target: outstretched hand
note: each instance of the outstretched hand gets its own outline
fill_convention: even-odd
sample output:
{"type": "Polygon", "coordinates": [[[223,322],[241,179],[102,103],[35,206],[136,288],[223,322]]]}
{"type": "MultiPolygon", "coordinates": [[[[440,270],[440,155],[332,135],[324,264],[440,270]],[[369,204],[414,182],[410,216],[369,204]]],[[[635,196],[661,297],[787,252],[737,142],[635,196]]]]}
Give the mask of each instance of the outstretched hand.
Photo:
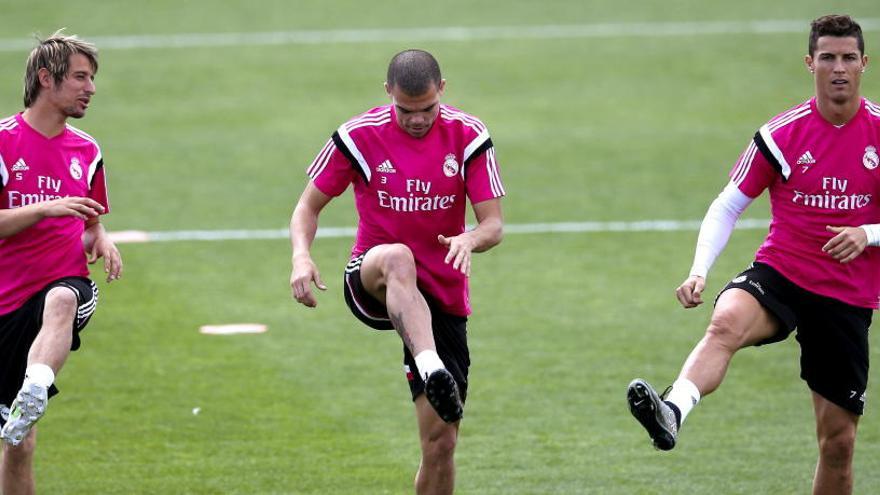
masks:
{"type": "Polygon", "coordinates": [[[443,263],[449,264],[451,261],[453,269],[457,270],[466,276],[470,276],[471,257],[474,245],[467,233],[456,236],[449,237],[438,235],[438,242],[449,249],[443,263]]]}
{"type": "Polygon", "coordinates": [[[313,282],[318,289],[323,291],[327,289],[321,280],[320,274],[316,265],[310,257],[305,256],[294,257],[293,266],[290,282],[293,298],[298,302],[308,307],[317,307],[317,300],[311,288],[313,282]]]}
{"type": "Polygon", "coordinates": [[[826,226],[826,230],[836,234],[833,238],[828,241],[822,248],[822,251],[828,254],[834,259],[842,263],[848,263],[860,255],[867,245],[867,233],[860,227],[826,226]]]}
{"type": "Polygon", "coordinates": [[[676,297],[684,308],[693,308],[703,303],[701,295],[705,287],[705,278],[697,275],[690,275],[676,290],[676,297]]]}

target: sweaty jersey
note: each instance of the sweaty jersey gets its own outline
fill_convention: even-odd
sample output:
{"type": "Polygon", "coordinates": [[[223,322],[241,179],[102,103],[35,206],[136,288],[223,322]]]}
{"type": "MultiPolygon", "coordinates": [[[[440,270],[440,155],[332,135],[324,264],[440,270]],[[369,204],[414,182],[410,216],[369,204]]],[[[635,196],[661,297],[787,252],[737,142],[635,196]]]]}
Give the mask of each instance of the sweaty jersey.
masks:
{"type": "Polygon", "coordinates": [[[338,196],[352,183],[359,220],[352,258],[379,244],[402,243],[410,248],[415,257],[419,288],[436,301],[444,312],[467,316],[470,312],[467,277],[443,262],[449,250],[437,241],[438,233],[448,237],[465,232],[466,196],[472,204],[504,196],[504,192],[495,158],[495,151],[487,129],[480,120],[453,107],[441,104],[439,114],[429,132],[421,138],[414,138],[399,127],[392,105],[377,107],[346,122],[333,134],[307,171],[315,186],[328,196],[338,196]]]}
{"type": "MultiPolygon", "coordinates": [[[[109,211],[101,151],[94,139],[82,131],[68,125],[60,135],[48,139],[27,124],[20,114],[0,120],[0,176],[2,183],[0,190],[0,208],[11,209],[69,196],[90,197],[105,207],[105,213],[109,211]]],[[[0,240],[0,315],[12,312],[50,282],[68,276],[89,276],[87,261],[82,242],[85,222],[77,217],[46,218],[14,235],[0,240]]]]}
{"type": "Polygon", "coordinates": [[[768,235],[756,253],[756,260],[770,265],[796,284],[808,291],[860,307],[877,308],[880,294],[880,248],[868,247],[851,262],[843,264],[822,251],[822,246],[836,234],[826,230],[826,226],[856,226],[880,223],[880,120],[880,107],[863,98],[858,114],[839,128],[821,117],[814,98],[772,119],[758,131],[730,174],[731,179],[746,196],[757,197],[765,188],[769,189],[772,218],[768,235]]]}

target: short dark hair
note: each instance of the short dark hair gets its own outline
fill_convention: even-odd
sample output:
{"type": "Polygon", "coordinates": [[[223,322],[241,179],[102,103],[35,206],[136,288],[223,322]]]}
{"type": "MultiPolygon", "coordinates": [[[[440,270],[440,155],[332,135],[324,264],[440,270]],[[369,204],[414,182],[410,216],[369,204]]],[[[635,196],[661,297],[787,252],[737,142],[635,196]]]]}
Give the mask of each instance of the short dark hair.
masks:
{"type": "Polygon", "coordinates": [[[844,37],[852,37],[856,38],[860,53],[864,56],[864,39],[860,25],[856,22],[848,15],[827,15],[816,19],[811,24],[811,30],[809,39],[808,52],[810,56],[814,55],[817,48],[818,39],[823,36],[844,37]]]}
{"type": "Polygon", "coordinates": [[[386,82],[390,88],[397,87],[410,96],[419,96],[425,94],[430,88],[431,84],[439,87],[442,79],[439,65],[436,59],[427,51],[416,49],[409,49],[395,55],[389,64],[386,82]]]}

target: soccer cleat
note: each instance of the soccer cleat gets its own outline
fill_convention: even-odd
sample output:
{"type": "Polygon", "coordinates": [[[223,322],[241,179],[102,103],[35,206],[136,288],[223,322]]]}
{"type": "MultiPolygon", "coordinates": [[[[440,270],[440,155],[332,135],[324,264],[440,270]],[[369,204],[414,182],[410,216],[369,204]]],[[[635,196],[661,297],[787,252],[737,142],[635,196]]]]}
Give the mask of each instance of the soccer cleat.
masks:
{"type": "Polygon", "coordinates": [[[647,431],[657,449],[667,451],[675,447],[678,427],[675,414],[671,407],[665,402],[661,398],[653,388],[646,381],[637,378],[630,382],[627,391],[627,401],[632,414],[647,431]]]}
{"type": "Polygon", "coordinates": [[[461,419],[463,415],[463,409],[457,385],[451,373],[445,369],[439,369],[430,374],[425,381],[425,391],[426,397],[441,419],[447,423],[453,423],[461,419]]]}
{"type": "Polygon", "coordinates": [[[10,408],[8,419],[0,432],[0,438],[13,446],[18,445],[25,437],[32,427],[42,416],[45,412],[48,400],[47,389],[39,385],[31,383],[22,387],[10,408]]]}

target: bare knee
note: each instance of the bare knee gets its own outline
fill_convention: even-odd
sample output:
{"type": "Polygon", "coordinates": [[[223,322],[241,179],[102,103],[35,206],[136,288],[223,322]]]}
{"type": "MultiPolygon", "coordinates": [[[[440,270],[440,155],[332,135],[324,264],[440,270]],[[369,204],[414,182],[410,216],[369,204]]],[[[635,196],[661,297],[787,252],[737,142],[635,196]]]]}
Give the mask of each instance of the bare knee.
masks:
{"type": "Polygon", "coordinates": [[[822,436],[818,439],[820,455],[824,464],[830,467],[839,469],[849,467],[853,458],[856,435],[854,429],[842,429],[833,433],[822,436]]]}
{"type": "Polygon", "coordinates": [[[730,351],[734,352],[743,346],[747,336],[744,328],[736,324],[736,319],[733,313],[729,310],[719,310],[714,313],[706,331],[705,338],[707,342],[730,351]]]}
{"type": "Polygon", "coordinates": [[[65,318],[72,318],[76,313],[78,303],[76,294],[70,289],[66,287],[53,287],[46,295],[45,300],[44,319],[56,317],[65,318]]]}
{"type": "Polygon", "coordinates": [[[35,429],[27,434],[22,442],[18,445],[14,446],[4,443],[3,445],[4,463],[9,471],[16,472],[25,471],[29,470],[32,463],[34,453],[36,445],[36,438],[35,429]]]}
{"type": "Polygon", "coordinates": [[[415,279],[416,273],[415,258],[410,248],[403,244],[389,244],[383,251],[381,261],[382,270],[386,279],[401,278],[410,278],[415,279]]]}
{"type": "Polygon", "coordinates": [[[457,442],[457,430],[450,425],[430,434],[422,443],[423,456],[429,462],[444,462],[449,460],[453,457],[457,442]]]}

